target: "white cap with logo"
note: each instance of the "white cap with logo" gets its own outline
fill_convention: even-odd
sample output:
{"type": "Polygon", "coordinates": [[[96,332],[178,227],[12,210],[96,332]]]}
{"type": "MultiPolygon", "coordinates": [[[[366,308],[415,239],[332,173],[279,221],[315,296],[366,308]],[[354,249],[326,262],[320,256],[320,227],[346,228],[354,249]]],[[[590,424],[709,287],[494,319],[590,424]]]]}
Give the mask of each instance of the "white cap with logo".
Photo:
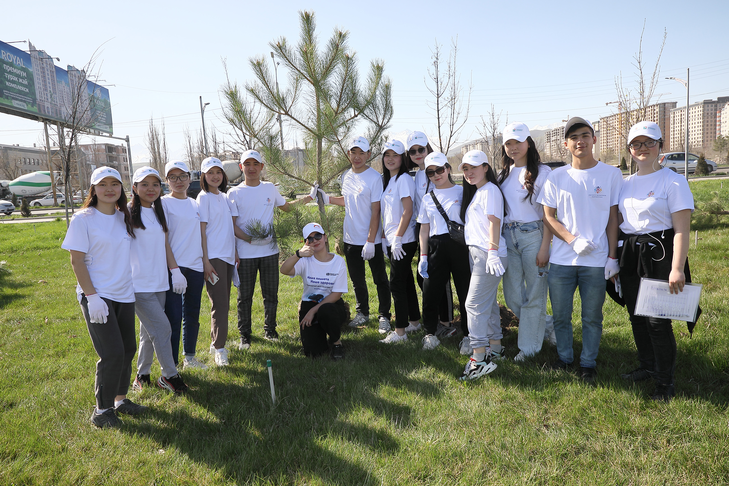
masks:
{"type": "Polygon", "coordinates": [[[654,122],[646,121],[642,121],[632,126],[629,132],[628,141],[629,145],[636,137],[641,136],[645,136],[654,140],[658,140],[662,139],[662,133],[660,127],[654,122]]]}
{"type": "Polygon", "coordinates": [[[183,171],[184,172],[188,173],[190,172],[189,168],[185,162],[181,161],[170,161],[172,162],[168,162],[165,166],[165,177],[168,175],[171,170],[175,169],[179,169],[183,171]]]}
{"type": "Polygon", "coordinates": [[[424,163],[426,169],[430,166],[441,167],[445,166],[448,162],[447,157],[443,153],[439,152],[433,152],[426,157],[424,163]]]}
{"type": "Polygon", "coordinates": [[[486,154],[482,151],[478,150],[473,150],[466,153],[463,157],[461,162],[458,167],[459,172],[465,164],[469,165],[474,167],[483,165],[484,164],[488,164],[488,158],[486,154]]]}
{"type": "Polygon", "coordinates": [[[133,175],[133,183],[137,183],[143,181],[146,177],[150,176],[154,176],[162,183],[162,178],[159,174],[157,170],[147,166],[145,166],[136,170],[133,175]]]}
{"type": "Polygon", "coordinates": [[[253,159],[262,164],[264,163],[261,155],[258,151],[251,149],[244,152],[243,153],[240,158],[240,162],[241,164],[245,162],[245,161],[249,159],[253,159]]]}
{"type": "Polygon", "coordinates": [[[352,139],[349,145],[348,150],[350,150],[355,147],[360,148],[364,152],[370,152],[370,145],[367,139],[361,136],[352,139]]]}
{"type": "Polygon", "coordinates": [[[401,141],[393,139],[386,142],[383,146],[383,151],[382,149],[383,154],[388,150],[393,150],[396,154],[401,155],[405,152],[405,147],[401,141]]]}
{"type": "Polygon", "coordinates": [[[413,131],[408,137],[406,141],[407,150],[409,150],[416,145],[424,147],[428,146],[428,140],[426,135],[422,132],[418,131],[413,131]]]}
{"type": "Polygon", "coordinates": [[[317,223],[313,222],[306,224],[302,232],[304,238],[306,238],[310,235],[315,232],[318,232],[322,234],[326,234],[322,226],[317,223]]]}
{"type": "Polygon", "coordinates": [[[515,122],[506,126],[503,132],[503,144],[510,140],[516,140],[519,142],[525,142],[530,135],[529,129],[526,124],[519,122],[515,122]]]}
{"type": "Polygon", "coordinates": [[[571,117],[566,124],[564,133],[565,139],[567,138],[570,130],[574,125],[579,124],[585,125],[589,127],[594,136],[594,128],[591,123],[587,120],[583,118],[579,117],[571,117]]]}
{"type": "Polygon", "coordinates": [[[118,171],[110,167],[104,166],[99,167],[93,171],[91,176],[90,183],[92,185],[96,185],[102,180],[107,177],[113,177],[121,183],[122,181],[121,177],[118,171]]]}
{"type": "Polygon", "coordinates": [[[213,167],[218,167],[224,171],[223,163],[217,158],[213,157],[208,157],[202,161],[201,166],[201,172],[206,173],[213,167]]]}

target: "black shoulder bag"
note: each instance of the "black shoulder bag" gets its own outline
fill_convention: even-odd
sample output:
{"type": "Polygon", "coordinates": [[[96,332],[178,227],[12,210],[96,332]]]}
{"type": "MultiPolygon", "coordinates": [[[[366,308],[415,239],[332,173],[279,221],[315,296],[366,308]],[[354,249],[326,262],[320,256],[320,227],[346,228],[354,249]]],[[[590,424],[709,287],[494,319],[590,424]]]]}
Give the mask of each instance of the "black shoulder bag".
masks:
{"type": "Polygon", "coordinates": [[[455,242],[466,246],[464,231],[464,225],[450,220],[447,214],[440,204],[433,191],[432,190],[429,194],[441,215],[445,221],[447,225],[451,239],[455,242]]]}

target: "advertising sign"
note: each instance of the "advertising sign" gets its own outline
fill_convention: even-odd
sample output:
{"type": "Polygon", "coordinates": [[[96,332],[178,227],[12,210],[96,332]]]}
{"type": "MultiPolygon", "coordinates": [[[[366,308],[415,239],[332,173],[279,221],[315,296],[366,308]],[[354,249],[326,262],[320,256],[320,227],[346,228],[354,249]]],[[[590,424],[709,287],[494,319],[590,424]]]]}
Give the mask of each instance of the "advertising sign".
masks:
{"type": "Polygon", "coordinates": [[[29,53],[0,41],[0,105],[8,111],[33,115],[50,120],[82,127],[87,130],[93,130],[112,135],[113,130],[110,99],[108,89],[87,80],[85,72],[69,65],[66,71],[54,65],[53,58],[41,50],[37,50],[29,41],[29,53]]]}

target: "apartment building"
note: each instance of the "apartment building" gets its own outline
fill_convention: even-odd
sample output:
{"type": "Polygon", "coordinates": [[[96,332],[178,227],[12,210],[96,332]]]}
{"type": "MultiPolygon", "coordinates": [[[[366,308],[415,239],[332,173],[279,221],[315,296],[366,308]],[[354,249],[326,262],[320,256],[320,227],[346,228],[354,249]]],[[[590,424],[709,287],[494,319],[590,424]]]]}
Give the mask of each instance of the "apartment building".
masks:
{"type": "Polygon", "coordinates": [[[600,125],[599,150],[601,154],[618,154],[625,149],[627,143],[626,138],[631,126],[640,121],[651,121],[658,124],[662,132],[664,140],[664,147],[670,147],[671,136],[672,110],[676,108],[678,102],[667,102],[650,105],[643,110],[636,109],[628,111],[620,111],[609,116],[600,118],[600,125]]]}
{"type": "MultiPolygon", "coordinates": [[[[720,97],[716,100],[706,100],[689,105],[689,119],[689,150],[699,150],[711,147],[717,136],[717,127],[720,122],[720,114],[729,101],[729,97],[720,97]]],[[[672,151],[684,150],[686,106],[672,109],[670,113],[670,132],[671,142],[669,146],[672,151]]]]}

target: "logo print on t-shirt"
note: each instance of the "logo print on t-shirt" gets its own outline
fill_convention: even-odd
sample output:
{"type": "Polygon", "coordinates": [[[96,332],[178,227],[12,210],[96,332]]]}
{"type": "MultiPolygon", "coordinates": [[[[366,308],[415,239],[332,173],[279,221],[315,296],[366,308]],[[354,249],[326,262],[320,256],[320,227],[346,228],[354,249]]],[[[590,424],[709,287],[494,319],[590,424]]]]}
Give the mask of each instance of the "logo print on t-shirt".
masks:
{"type": "Polygon", "coordinates": [[[647,195],[647,197],[653,197],[655,195],[654,191],[651,190],[647,195]]]}
{"type": "Polygon", "coordinates": [[[600,194],[603,190],[600,186],[596,186],[594,189],[594,190],[596,194],[600,194]]]}

